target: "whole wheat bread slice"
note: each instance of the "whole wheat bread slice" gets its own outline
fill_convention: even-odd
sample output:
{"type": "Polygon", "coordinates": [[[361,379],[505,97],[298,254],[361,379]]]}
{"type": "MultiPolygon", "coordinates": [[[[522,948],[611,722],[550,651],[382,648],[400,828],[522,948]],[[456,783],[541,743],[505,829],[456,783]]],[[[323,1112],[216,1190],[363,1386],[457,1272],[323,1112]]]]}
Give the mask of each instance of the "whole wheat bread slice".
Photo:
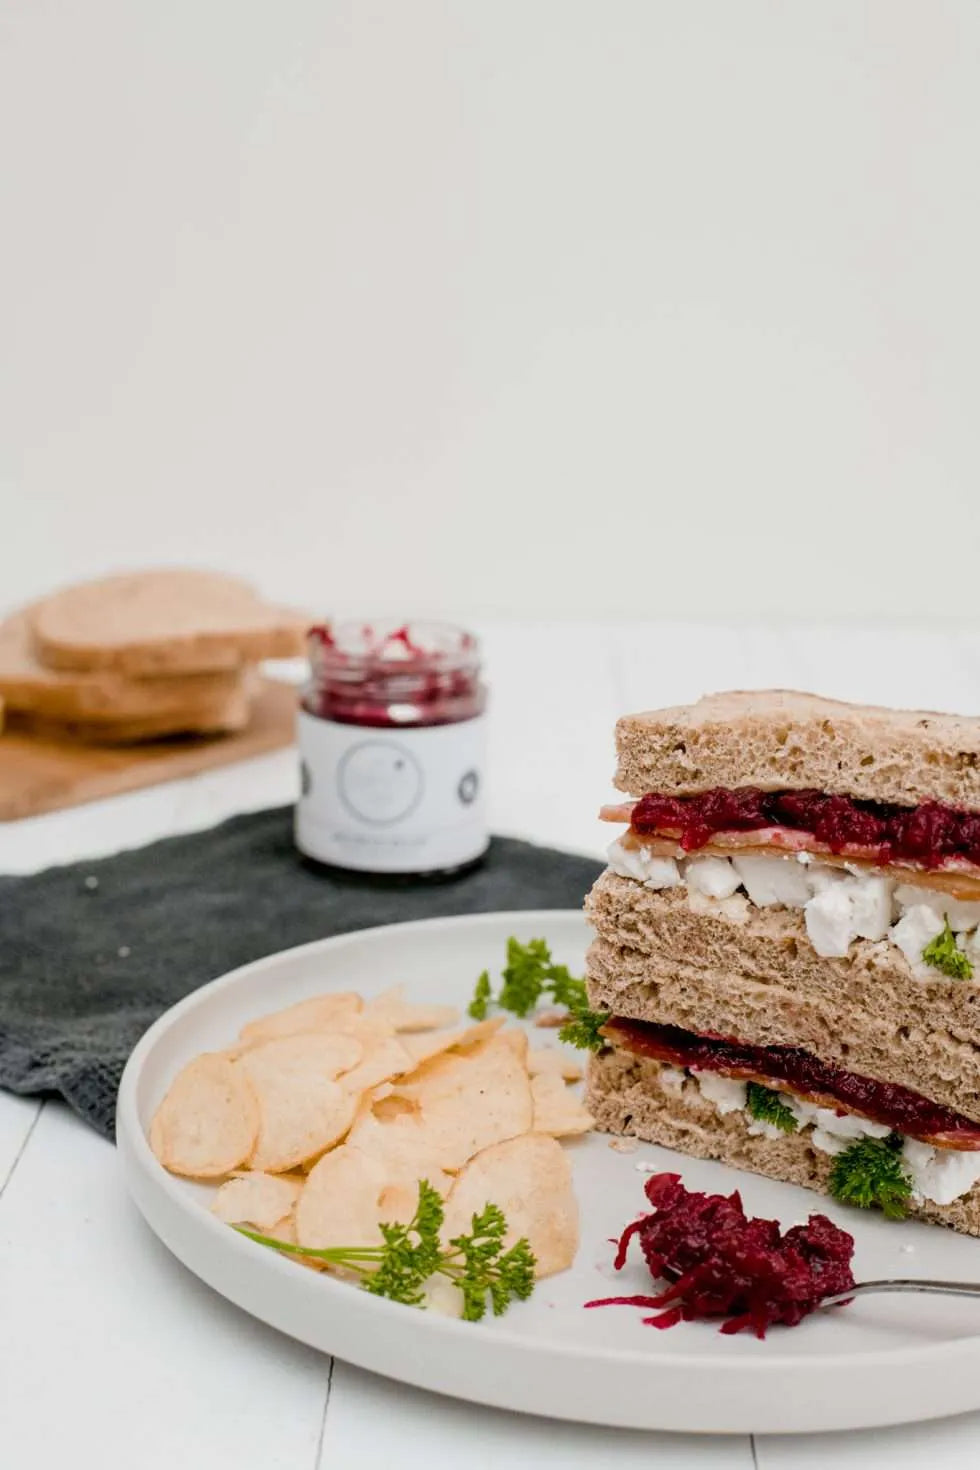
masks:
{"type": "MultiPolygon", "coordinates": [[[[775,1139],[749,1134],[747,1117],[739,1111],[722,1115],[701,1094],[696,1084],[688,1077],[679,1093],[661,1087],[661,1063],[613,1050],[594,1058],[589,1065],[585,1102],[600,1131],[635,1137],[697,1158],[717,1160],[734,1167],[827,1194],[832,1158],[811,1145],[807,1130],[775,1139]]],[[[945,1225],[970,1235],[980,1235],[980,1184],[959,1199],[944,1207],[928,1202],[910,1203],[910,1217],[945,1225]]]]}
{"type": "Polygon", "coordinates": [[[927,981],[915,978],[902,952],[888,942],[856,941],[847,958],[824,958],[812,949],[800,911],[779,907],[750,909],[745,923],[690,911],[682,890],[654,891],[607,871],[597,882],[587,900],[587,914],[598,935],[588,954],[587,975],[590,1006],[635,1020],[674,1025],[695,1033],[731,1036],[755,1046],[800,1046],[815,1056],[865,1076],[905,1086],[980,1123],[980,987],[975,982],[949,979],[939,972],[927,981]]]}
{"type": "Polygon", "coordinates": [[[139,679],[108,672],[55,671],[42,664],[34,654],[27,611],[10,616],[0,624],[0,693],[11,710],[49,720],[88,723],[150,722],[161,719],[186,721],[191,728],[198,713],[213,720],[215,708],[235,710],[248,692],[250,670],[246,667],[204,674],[186,674],[139,679]]]}
{"type": "Polygon", "coordinates": [[[176,735],[220,735],[246,729],[251,713],[251,701],[259,682],[253,670],[247,670],[229,690],[217,690],[211,694],[201,695],[192,703],[142,717],[90,720],[63,720],[32,713],[11,711],[9,727],[46,737],[100,745],[128,745],[176,735]]]}
{"type": "Polygon", "coordinates": [[[137,677],[228,670],[248,662],[301,655],[309,620],[303,613],[263,603],[246,582],[216,573],[187,569],[165,569],[115,576],[70,587],[38,602],[28,613],[35,652],[42,663],[59,670],[106,670],[137,677]]]}
{"type": "Polygon", "coordinates": [[[681,796],[717,787],[757,786],[767,790],[813,788],[863,799],[914,805],[929,799],[980,810],[980,718],[853,705],[793,691],[765,690],[712,694],[692,705],[624,716],[616,725],[617,764],[615,787],[637,798],[651,791],[681,796]]]}

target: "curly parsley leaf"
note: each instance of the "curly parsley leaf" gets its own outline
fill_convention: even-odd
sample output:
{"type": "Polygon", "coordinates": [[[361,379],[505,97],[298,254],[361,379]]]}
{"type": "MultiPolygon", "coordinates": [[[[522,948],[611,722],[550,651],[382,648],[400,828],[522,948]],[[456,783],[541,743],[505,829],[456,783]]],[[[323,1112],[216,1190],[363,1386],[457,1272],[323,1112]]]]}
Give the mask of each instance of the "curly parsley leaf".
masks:
{"type": "Polygon", "coordinates": [[[443,1202],[436,1190],[425,1180],[419,1182],[419,1196],[415,1215],[408,1224],[384,1223],[380,1227],[383,1244],[375,1247],[305,1248],[237,1226],[240,1232],[256,1242],[285,1253],[316,1259],[358,1274],[363,1290],[416,1308],[425,1304],[425,1284],[436,1273],[448,1277],[459,1289],[463,1298],[463,1320],[479,1321],[489,1308],[498,1316],[515,1300],[526,1300],[534,1290],[536,1261],[527,1239],[521,1238],[506,1252],[502,1247],[508,1230],[505,1216],[496,1205],[488,1204],[471,1218],[471,1230],[452,1239],[444,1250],[440,1236],[444,1218],[443,1202]]]}
{"type": "Polygon", "coordinates": [[[585,1012],[588,1006],[585,981],[572,975],[567,966],[554,963],[547,942],[543,939],[532,939],[525,945],[513,936],[507,940],[506,964],[501,974],[501,984],[498,994],[494,997],[488,971],[484,971],[478,979],[468,1010],[474,1020],[484,1020],[493,1005],[524,1019],[545,999],[572,1012],[585,1012]]]}
{"type": "Polygon", "coordinates": [[[840,1201],[864,1208],[880,1208],[887,1217],[897,1219],[905,1216],[912,1189],[911,1181],[903,1166],[901,1156],[902,1139],[894,1134],[885,1139],[864,1138],[854,1143],[834,1158],[829,1181],[830,1192],[840,1201]]]}
{"type": "Polygon", "coordinates": [[[968,957],[958,946],[947,915],[943,931],[924,947],[922,953],[922,960],[950,978],[960,980],[972,979],[973,967],[968,957]]]}
{"type": "Polygon", "coordinates": [[[486,1020],[489,1006],[492,1001],[492,991],[488,971],[484,970],[477,980],[474,995],[468,1007],[468,1014],[476,1021],[486,1020]]]}
{"type": "Polygon", "coordinates": [[[470,1321],[479,1320],[486,1314],[488,1296],[493,1315],[502,1315],[513,1299],[526,1299],[533,1292],[535,1259],[527,1240],[522,1238],[507,1253],[502,1250],[507,1228],[505,1217],[496,1205],[488,1204],[482,1212],[473,1215],[470,1234],[452,1238],[450,1245],[458,1257],[455,1262],[447,1259],[443,1269],[456,1283],[462,1293],[464,1302],[463,1319],[470,1321]]]}
{"type": "Polygon", "coordinates": [[[749,1082],[747,1086],[747,1107],[750,1114],[757,1120],[771,1124],[785,1133],[795,1133],[798,1129],[797,1121],[788,1105],[782,1100],[777,1092],[757,1083],[749,1082]]]}
{"type": "Polygon", "coordinates": [[[600,1029],[611,1019],[611,1012],[594,1012],[586,1006],[579,1009],[573,1008],[568,1020],[559,1030],[559,1039],[582,1049],[597,1052],[607,1043],[600,1029]]]}

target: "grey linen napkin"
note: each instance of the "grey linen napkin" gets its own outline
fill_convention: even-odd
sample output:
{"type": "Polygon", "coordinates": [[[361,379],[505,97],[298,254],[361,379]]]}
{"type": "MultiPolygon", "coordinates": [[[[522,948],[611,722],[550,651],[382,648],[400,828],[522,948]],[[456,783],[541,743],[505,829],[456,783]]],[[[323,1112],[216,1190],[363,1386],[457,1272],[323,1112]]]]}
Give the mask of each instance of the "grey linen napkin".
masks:
{"type": "Polygon", "coordinates": [[[407,879],[397,883],[315,869],[302,863],[293,844],[291,808],[280,808],[234,818],[209,831],[166,839],[143,848],[22,877],[0,877],[0,1085],[22,1094],[59,1094],[103,1136],[113,1137],[116,1095],[125,1060],[142,1033],[163,1011],[192,990],[232,968],[272,952],[329,935],[410,919],[514,909],[577,907],[601,869],[595,861],[515,840],[494,837],[486,862],[478,870],[439,882],[407,879]]]}

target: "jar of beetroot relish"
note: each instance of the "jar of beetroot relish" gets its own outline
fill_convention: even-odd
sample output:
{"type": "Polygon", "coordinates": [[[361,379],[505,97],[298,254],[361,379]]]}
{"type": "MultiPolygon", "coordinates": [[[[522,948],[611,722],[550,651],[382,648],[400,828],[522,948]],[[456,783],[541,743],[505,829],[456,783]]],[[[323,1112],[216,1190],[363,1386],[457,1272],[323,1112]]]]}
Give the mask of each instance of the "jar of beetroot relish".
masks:
{"type": "Polygon", "coordinates": [[[473,634],[440,622],[351,624],[314,627],[308,636],[310,675],[297,721],[302,780],[295,825],[297,846],[304,855],[325,864],[366,873],[432,875],[450,873],[479,860],[488,848],[484,793],[486,687],[481,683],[479,645],[473,634]]]}

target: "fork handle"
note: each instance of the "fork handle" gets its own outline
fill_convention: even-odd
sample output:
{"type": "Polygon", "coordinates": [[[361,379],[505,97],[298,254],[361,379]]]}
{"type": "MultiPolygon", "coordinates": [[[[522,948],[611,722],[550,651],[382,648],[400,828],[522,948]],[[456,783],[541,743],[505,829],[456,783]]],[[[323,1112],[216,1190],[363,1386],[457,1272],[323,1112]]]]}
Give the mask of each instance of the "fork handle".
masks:
{"type": "Polygon", "coordinates": [[[980,1297],[980,1283],[944,1281],[921,1279],[893,1279],[857,1283],[850,1291],[842,1292],[827,1298],[821,1303],[821,1307],[828,1307],[852,1300],[857,1296],[879,1292],[908,1292],[968,1297],[980,1297]]]}

